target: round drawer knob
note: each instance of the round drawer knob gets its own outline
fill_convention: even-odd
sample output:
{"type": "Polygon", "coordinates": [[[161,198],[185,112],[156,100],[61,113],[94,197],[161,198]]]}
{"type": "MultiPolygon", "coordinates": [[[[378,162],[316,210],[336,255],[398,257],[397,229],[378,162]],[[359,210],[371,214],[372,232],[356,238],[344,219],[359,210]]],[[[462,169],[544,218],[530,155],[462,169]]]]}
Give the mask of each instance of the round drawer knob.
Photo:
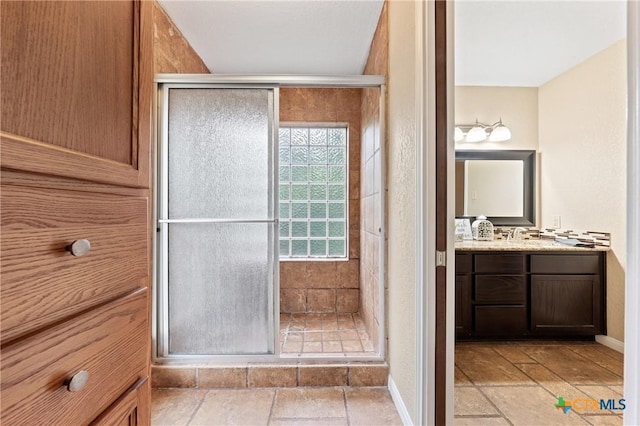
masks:
{"type": "Polygon", "coordinates": [[[75,392],[79,391],[83,389],[87,383],[89,379],[89,373],[85,370],[81,370],[72,377],[66,384],[68,392],[75,392]]]}
{"type": "Polygon", "coordinates": [[[90,241],[87,239],[81,239],[73,241],[66,249],[74,256],[78,257],[86,255],[90,251],[91,247],[90,241]]]}

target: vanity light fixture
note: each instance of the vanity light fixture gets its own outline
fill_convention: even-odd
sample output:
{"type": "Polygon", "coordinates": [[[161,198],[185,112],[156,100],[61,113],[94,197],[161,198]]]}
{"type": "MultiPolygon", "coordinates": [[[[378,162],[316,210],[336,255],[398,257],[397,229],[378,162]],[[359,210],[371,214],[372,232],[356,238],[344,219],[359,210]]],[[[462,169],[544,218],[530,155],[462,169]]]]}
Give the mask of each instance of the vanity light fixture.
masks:
{"type": "Polygon", "coordinates": [[[487,140],[487,138],[492,142],[499,142],[506,141],[511,139],[511,132],[509,128],[503,124],[500,117],[499,121],[491,125],[479,122],[478,120],[473,124],[464,124],[456,125],[454,131],[454,138],[455,142],[460,142],[464,140],[466,142],[481,142],[487,140]]]}

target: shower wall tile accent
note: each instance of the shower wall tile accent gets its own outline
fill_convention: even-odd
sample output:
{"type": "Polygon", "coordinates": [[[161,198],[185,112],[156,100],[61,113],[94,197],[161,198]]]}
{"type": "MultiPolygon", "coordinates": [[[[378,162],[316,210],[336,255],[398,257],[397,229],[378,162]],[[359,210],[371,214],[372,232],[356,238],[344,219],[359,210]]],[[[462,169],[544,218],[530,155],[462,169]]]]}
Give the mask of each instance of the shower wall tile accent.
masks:
{"type": "Polygon", "coordinates": [[[197,53],[193,49],[158,3],[154,1],[153,16],[153,23],[154,29],[153,33],[154,73],[198,73],[209,74],[210,72],[208,68],[197,53]]]}
{"type": "Polygon", "coordinates": [[[246,367],[238,367],[208,368],[202,367],[197,370],[198,387],[203,388],[242,388],[247,387],[247,380],[246,367]]]}
{"type": "Polygon", "coordinates": [[[359,297],[360,291],[357,289],[339,289],[336,294],[337,298],[337,312],[358,312],[359,304],[359,297]]]}
{"type": "MultiPolygon", "coordinates": [[[[381,224],[380,219],[381,189],[380,184],[382,169],[380,145],[385,142],[381,133],[380,92],[376,89],[363,89],[361,106],[362,140],[360,159],[361,174],[360,179],[360,203],[361,214],[359,230],[360,236],[360,314],[376,351],[379,351],[379,331],[384,325],[384,319],[379,317],[379,256],[381,248],[379,242],[381,224]]],[[[363,74],[388,76],[388,25],[387,2],[385,2],[376,28],[363,74]]],[[[349,380],[365,380],[366,374],[362,377],[357,369],[349,380]]]]}
{"type": "Polygon", "coordinates": [[[250,388],[261,387],[295,387],[297,383],[297,378],[298,372],[296,366],[281,366],[277,365],[267,366],[250,366],[248,368],[248,384],[250,388]]]}
{"type": "Polygon", "coordinates": [[[196,380],[197,368],[178,366],[167,366],[160,368],[154,368],[151,377],[151,386],[154,388],[165,388],[169,387],[178,388],[191,388],[196,387],[197,379],[196,380]]]}
{"type": "Polygon", "coordinates": [[[358,312],[359,306],[359,259],[351,259],[347,261],[318,261],[314,262],[298,261],[288,261],[280,263],[280,301],[281,313],[353,313],[358,312]]]}
{"type": "Polygon", "coordinates": [[[321,313],[330,312],[336,312],[337,308],[336,289],[319,289],[315,288],[307,290],[307,312],[317,312],[321,313]]]}
{"type": "Polygon", "coordinates": [[[336,386],[369,387],[386,386],[389,372],[389,365],[383,362],[342,362],[310,365],[301,363],[296,359],[286,364],[254,364],[215,366],[200,366],[186,365],[178,366],[152,365],[151,370],[152,388],[197,388],[202,389],[233,388],[291,387],[324,386],[336,386]]]}
{"type": "Polygon", "coordinates": [[[322,366],[308,365],[303,366],[301,365],[299,369],[299,386],[347,386],[348,382],[348,367],[344,366],[336,367],[329,365],[322,366]]]}
{"type": "Polygon", "coordinates": [[[281,313],[325,312],[358,312],[358,306],[354,306],[351,300],[338,302],[338,288],[360,289],[359,274],[354,271],[359,269],[360,247],[360,195],[361,117],[360,113],[362,89],[290,88],[281,88],[279,101],[280,113],[280,122],[300,122],[309,124],[314,122],[335,123],[348,123],[349,129],[349,248],[349,261],[285,261],[280,263],[280,285],[281,313]]]}

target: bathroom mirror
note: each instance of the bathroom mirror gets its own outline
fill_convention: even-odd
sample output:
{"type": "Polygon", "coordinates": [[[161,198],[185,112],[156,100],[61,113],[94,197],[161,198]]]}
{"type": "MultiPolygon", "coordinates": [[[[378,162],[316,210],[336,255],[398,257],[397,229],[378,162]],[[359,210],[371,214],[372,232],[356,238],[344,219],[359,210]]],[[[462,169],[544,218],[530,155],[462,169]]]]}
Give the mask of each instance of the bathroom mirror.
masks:
{"type": "Polygon", "coordinates": [[[535,151],[529,150],[458,150],[456,154],[456,217],[473,219],[477,216],[483,214],[495,225],[502,226],[535,226],[535,151]]]}

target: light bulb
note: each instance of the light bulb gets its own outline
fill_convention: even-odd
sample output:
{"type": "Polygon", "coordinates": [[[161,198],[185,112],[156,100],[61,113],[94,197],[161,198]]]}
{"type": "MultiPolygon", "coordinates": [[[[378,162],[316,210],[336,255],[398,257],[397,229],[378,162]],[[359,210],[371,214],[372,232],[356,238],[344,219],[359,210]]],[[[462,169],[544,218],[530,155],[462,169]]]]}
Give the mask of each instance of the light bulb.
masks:
{"type": "Polygon", "coordinates": [[[464,138],[464,134],[462,130],[458,127],[456,126],[454,129],[454,140],[455,142],[459,142],[463,140],[464,138]]]}
{"type": "Polygon", "coordinates": [[[489,141],[494,142],[498,142],[510,140],[512,136],[509,128],[501,124],[499,124],[491,133],[489,137],[489,141]]]}
{"type": "Polygon", "coordinates": [[[466,138],[466,142],[479,142],[483,141],[487,139],[487,134],[485,130],[485,129],[480,126],[473,126],[475,127],[471,128],[467,134],[466,138]]]}

